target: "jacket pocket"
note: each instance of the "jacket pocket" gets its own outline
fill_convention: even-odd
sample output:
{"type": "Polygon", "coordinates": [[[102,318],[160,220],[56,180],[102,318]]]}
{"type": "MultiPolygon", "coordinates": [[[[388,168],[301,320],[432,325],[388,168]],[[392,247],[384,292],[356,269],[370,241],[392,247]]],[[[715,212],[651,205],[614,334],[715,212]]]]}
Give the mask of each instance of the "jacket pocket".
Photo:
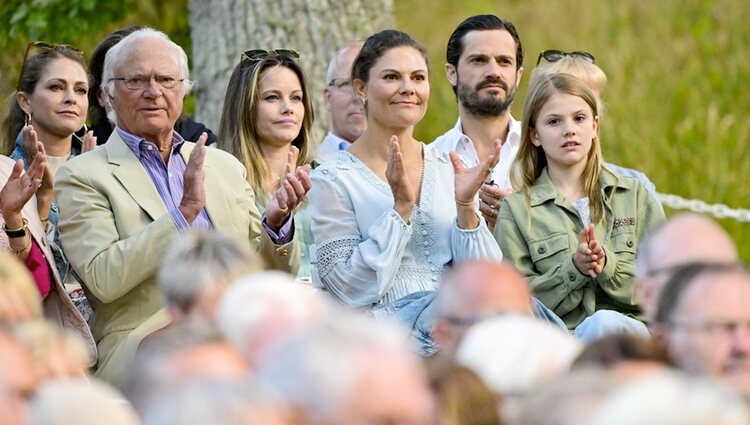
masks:
{"type": "Polygon", "coordinates": [[[532,260],[535,264],[546,259],[553,257],[557,254],[567,252],[569,248],[568,234],[553,234],[545,238],[529,242],[530,253],[532,260]]]}
{"type": "Polygon", "coordinates": [[[636,253],[638,245],[635,235],[635,232],[631,231],[624,231],[612,235],[612,248],[613,252],[618,253],[629,253],[634,256],[636,253]]]}

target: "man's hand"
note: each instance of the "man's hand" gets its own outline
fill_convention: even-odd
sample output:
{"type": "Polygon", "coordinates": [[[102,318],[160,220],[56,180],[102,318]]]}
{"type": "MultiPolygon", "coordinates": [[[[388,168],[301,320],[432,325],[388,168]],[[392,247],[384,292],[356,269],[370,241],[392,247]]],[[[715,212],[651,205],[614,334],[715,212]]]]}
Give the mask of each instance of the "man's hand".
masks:
{"type": "Polygon", "coordinates": [[[480,211],[487,223],[488,227],[491,231],[494,229],[502,200],[514,191],[512,189],[504,190],[493,184],[485,183],[479,188],[480,207],[480,211]]]}
{"type": "Polygon", "coordinates": [[[309,175],[311,169],[310,165],[296,166],[299,155],[299,151],[297,147],[292,146],[289,153],[285,178],[267,206],[265,210],[266,223],[272,230],[279,230],[292,212],[297,209],[312,186],[312,182],[309,175]]]}
{"type": "Polygon", "coordinates": [[[205,205],[206,196],[205,189],[205,173],[203,168],[206,152],[205,144],[207,139],[207,133],[203,132],[199,138],[196,145],[191,153],[185,170],[183,176],[183,196],[180,203],[179,210],[188,223],[191,224],[197,217],[205,205]]]}

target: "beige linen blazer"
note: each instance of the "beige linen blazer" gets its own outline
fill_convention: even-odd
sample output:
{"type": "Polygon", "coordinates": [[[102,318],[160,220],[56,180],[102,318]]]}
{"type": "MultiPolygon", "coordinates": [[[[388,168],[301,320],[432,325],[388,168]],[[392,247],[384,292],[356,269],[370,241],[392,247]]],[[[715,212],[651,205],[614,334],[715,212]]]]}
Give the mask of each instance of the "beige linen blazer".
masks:
{"type": "MultiPolygon", "coordinates": [[[[115,130],[105,145],[67,161],[57,172],[56,195],[59,208],[61,240],[71,264],[83,282],[95,313],[93,332],[99,348],[98,376],[118,386],[120,369],[132,359],[117,359],[118,351],[128,334],[164,306],[158,286],[156,275],[169,244],[178,231],[146,170],[115,130]]],[[[207,211],[216,229],[228,235],[246,240],[251,246],[259,249],[270,266],[293,272],[299,267],[299,245],[296,240],[284,245],[275,245],[263,230],[252,190],[246,180],[244,166],[229,153],[208,147],[204,164],[207,211]]],[[[187,163],[194,144],[186,141],[180,153],[187,163]]]]}

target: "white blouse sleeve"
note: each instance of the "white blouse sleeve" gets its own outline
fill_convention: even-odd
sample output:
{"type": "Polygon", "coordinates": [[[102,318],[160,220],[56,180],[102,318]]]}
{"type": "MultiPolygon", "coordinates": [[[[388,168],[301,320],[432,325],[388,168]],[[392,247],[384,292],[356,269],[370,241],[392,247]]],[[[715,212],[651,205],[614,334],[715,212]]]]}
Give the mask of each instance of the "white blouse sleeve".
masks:
{"type": "Polygon", "coordinates": [[[466,261],[502,261],[502,253],[497,242],[487,226],[484,218],[479,217],[479,225],[473,229],[460,229],[456,220],[451,233],[451,249],[454,262],[458,263],[466,261]]]}
{"type": "MultiPolygon", "coordinates": [[[[369,306],[376,302],[390,289],[412,232],[411,226],[405,223],[393,209],[385,210],[364,235],[360,233],[351,197],[342,186],[336,182],[336,169],[317,170],[312,175],[313,184],[309,195],[312,220],[312,231],[316,242],[311,247],[312,277],[315,284],[324,286],[338,300],[351,307],[369,306]]],[[[354,194],[356,196],[366,196],[367,189],[363,189],[362,193],[354,194]]],[[[378,209],[379,205],[373,205],[373,209],[378,209]]]]}

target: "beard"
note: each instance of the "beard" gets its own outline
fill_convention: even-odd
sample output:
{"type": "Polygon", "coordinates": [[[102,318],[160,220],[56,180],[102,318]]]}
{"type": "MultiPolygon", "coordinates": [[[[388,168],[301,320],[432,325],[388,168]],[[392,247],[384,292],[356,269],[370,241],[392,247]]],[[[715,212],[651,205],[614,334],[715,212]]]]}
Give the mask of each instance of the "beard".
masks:
{"type": "Polygon", "coordinates": [[[496,79],[486,79],[479,83],[473,88],[459,80],[457,90],[457,96],[460,103],[471,115],[478,117],[487,118],[498,117],[506,112],[514,100],[516,92],[515,85],[510,90],[507,83],[498,78],[496,79]],[[479,91],[488,85],[500,85],[507,94],[506,99],[500,99],[493,97],[481,96],[479,91]]]}

